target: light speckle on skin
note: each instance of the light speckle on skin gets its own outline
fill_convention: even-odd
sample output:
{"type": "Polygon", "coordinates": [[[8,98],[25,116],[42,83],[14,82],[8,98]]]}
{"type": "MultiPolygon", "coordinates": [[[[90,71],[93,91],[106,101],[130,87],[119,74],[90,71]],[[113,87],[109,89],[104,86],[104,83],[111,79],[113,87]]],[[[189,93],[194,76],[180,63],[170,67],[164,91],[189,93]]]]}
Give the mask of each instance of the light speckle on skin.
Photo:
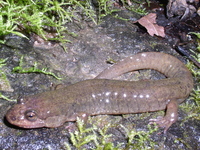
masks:
{"type": "Polygon", "coordinates": [[[146,54],[144,53],[143,52],[141,56],[146,57],[146,54]]]}
{"type": "Polygon", "coordinates": [[[114,95],[117,96],[118,94],[119,93],[115,92],[114,95]]]}
{"type": "Polygon", "coordinates": [[[80,115],[85,118],[87,116],[85,112],[84,114],[80,115]]]}
{"type": "Polygon", "coordinates": [[[138,97],[136,96],[138,95],[133,95],[134,98],[138,97]]]}
{"type": "Polygon", "coordinates": [[[151,96],[148,94],[147,93],[146,98],[149,98],[151,96]]]}
{"type": "Polygon", "coordinates": [[[22,116],[21,115],[20,120],[24,120],[24,116],[22,116]]]}
{"type": "Polygon", "coordinates": [[[109,99],[106,99],[105,102],[108,103],[110,102],[109,99]]]}
{"type": "Polygon", "coordinates": [[[48,115],[50,112],[51,111],[47,111],[48,115]]]}
{"type": "Polygon", "coordinates": [[[145,97],[143,95],[139,95],[140,99],[141,98],[145,97]]]}
{"type": "Polygon", "coordinates": [[[20,100],[20,104],[24,105],[22,104],[24,104],[24,99],[22,97],[20,100]]]}
{"type": "Polygon", "coordinates": [[[108,96],[109,96],[111,92],[106,92],[105,95],[108,96]]]}
{"type": "Polygon", "coordinates": [[[130,57],[130,59],[133,59],[133,57],[130,57]]]}
{"type": "Polygon", "coordinates": [[[97,96],[94,94],[92,94],[92,97],[95,98],[97,96]]]}
{"type": "Polygon", "coordinates": [[[99,93],[96,95],[100,96],[103,94],[99,93]]]}
{"type": "Polygon", "coordinates": [[[125,94],[124,92],[123,97],[126,98],[127,96],[126,92],[125,94]]]}
{"type": "Polygon", "coordinates": [[[176,119],[173,118],[171,118],[170,121],[172,122],[176,119]]]}
{"type": "Polygon", "coordinates": [[[140,59],[136,59],[136,61],[140,61],[140,59]]]}
{"type": "Polygon", "coordinates": [[[173,113],[172,112],[171,117],[174,117],[176,115],[173,113]]]}
{"type": "Polygon", "coordinates": [[[170,69],[172,66],[173,65],[169,65],[170,69]]]}

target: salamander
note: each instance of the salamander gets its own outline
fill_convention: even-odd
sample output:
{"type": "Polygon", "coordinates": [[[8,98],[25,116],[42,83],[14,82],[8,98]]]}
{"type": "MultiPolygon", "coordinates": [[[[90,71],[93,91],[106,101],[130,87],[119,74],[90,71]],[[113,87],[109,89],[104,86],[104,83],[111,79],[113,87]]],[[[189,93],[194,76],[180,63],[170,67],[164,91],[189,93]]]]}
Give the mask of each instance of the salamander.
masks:
{"type": "Polygon", "coordinates": [[[193,78],[190,72],[182,62],[173,56],[159,52],[144,52],[126,58],[101,72],[96,78],[82,81],[76,83],[53,91],[48,91],[34,95],[26,96],[18,100],[18,102],[7,112],[6,117],[11,124],[24,128],[56,127],[63,125],[66,121],[76,121],[77,117],[90,116],[104,114],[126,114],[147,112],[151,112],[166,109],[166,114],[163,118],[157,119],[152,119],[151,122],[155,122],[160,126],[165,128],[165,133],[167,130],[177,119],[178,104],[182,103],[189,95],[193,87],[193,78]],[[158,80],[146,80],[132,81],[114,80],[113,78],[117,77],[127,72],[142,69],[154,69],[164,74],[166,78],[158,80]]]}

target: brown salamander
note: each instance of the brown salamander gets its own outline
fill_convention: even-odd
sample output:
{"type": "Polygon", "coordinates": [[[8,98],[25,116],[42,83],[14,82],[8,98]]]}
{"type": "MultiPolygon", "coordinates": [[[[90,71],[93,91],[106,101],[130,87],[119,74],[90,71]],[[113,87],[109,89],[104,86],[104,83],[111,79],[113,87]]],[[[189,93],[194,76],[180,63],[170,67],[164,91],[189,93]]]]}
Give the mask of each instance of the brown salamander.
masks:
{"type": "Polygon", "coordinates": [[[10,123],[20,127],[26,128],[55,127],[61,126],[65,121],[76,121],[77,117],[103,114],[121,114],[138,113],[155,111],[167,109],[166,114],[162,119],[151,119],[156,122],[162,127],[165,127],[165,132],[177,119],[178,104],[184,101],[190,93],[193,87],[193,79],[190,72],[180,60],[170,55],[158,52],[143,52],[127,58],[115,64],[101,73],[94,79],[87,80],[79,82],[63,88],[34,95],[25,97],[21,99],[7,112],[6,117],[10,123]],[[164,74],[168,78],[159,80],[126,81],[118,80],[110,80],[124,73],[140,69],[154,69],[164,74]]]}

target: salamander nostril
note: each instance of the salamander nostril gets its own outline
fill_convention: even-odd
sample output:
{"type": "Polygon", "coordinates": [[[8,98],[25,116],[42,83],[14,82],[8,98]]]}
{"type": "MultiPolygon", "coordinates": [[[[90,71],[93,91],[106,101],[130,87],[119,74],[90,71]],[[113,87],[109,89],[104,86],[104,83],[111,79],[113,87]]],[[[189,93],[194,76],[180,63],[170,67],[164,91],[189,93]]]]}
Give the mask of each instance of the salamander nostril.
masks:
{"type": "Polygon", "coordinates": [[[10,120],[15,121],[17,120],[15,116],[10,116],[10,118],[9,116],[10,120]]]}

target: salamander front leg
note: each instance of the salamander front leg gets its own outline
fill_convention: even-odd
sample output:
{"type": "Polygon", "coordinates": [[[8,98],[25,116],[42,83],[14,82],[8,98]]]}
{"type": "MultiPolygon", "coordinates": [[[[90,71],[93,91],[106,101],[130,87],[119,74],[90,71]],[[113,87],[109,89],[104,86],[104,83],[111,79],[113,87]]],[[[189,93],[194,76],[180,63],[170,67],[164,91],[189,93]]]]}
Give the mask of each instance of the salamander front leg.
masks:
{"type": "Polygon", "coordinates": [[[154,123],[154,122],[158,124],[160,128],[161,127],[165,128],[164,131],[165,134],[166,132],[171,125],[177,121],[178,117],[178,102],[176,100],[172,100],[167,104],[166,113],[164,117],[160,117],[156,119],[150,119],[150,124],[154,123]]]}
{"type": "MultiPolygon", "coordinates": [[[[79,122],[80,120],[82,125],[83,123],[83,127],[87,122],[89,114],[87,113],[81,112],[79,112],[75,115],[76,117],[75,116],[76,120],[77,121],[78,118],[79,120],[79,122]]],[[[66,127],[66,130],[67,128],[69,132],[74,132],[74,131],[79,129],[78,123],[77,122],[75,123],[76,124],[71,124],[66,127]]]]}

